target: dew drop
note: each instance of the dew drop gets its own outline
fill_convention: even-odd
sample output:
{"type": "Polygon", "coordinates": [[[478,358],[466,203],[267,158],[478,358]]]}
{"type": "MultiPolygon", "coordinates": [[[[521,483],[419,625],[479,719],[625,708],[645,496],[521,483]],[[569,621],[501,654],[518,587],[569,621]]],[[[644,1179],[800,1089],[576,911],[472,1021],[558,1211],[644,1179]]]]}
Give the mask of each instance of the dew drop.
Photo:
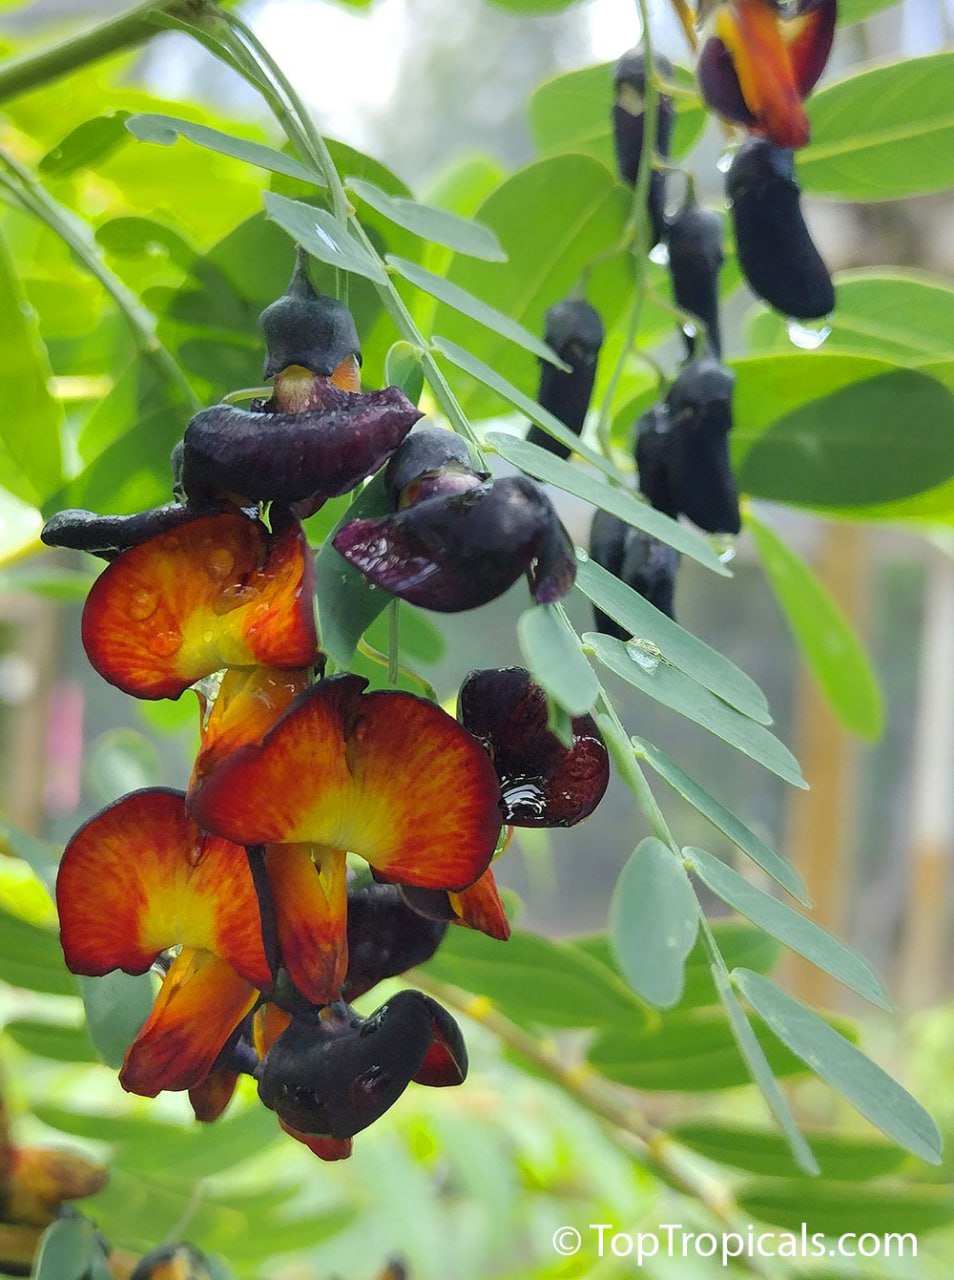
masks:
{"type": "Polygon", "coordinates": [[[724,174],[728,172],[731,166],[737,147],[730,147],[721,155],[717,162],[716,166],[719,172],[724,174]]]}
{"type": "Polygon", "coordinates": [[[790,342],[799,349],[808,350],[815,350],[822,346],[831,333],[831,326],[826,318],[813,322],[806,323],[789,317],[786,323],[787,334],[790,342]]]}
{"type": "Polygon", "coordinates": [[[226,587],[214,601],[212,607],[214,613],[218,616],[223,616],[250,603],[259,595],[257,589],[250,587],[246,584],[234,583],[226,587]]]}
{"type": "Polygon", "coordinates": [[[658,647],[653,642],[633,637],[625,646],[628,656],[643,669],[650,673],[654,672],[659,666],[662,655],[658,647]]]}
{"type": "Polygon", "coordinates": [[[150,648],[153,653],[160,657],[169,657],[176,653],[181,647],[182,641],[181,634],[177,631],[171,631],[161,632],[151,637],[150,648]]]}
{"type": "Polygon", "coordinates": [[[138,622],[145,621],[154,614],[158,606],[158,596],[156,592],[145,588],[140,588],[133,592],[130,598],[128,608],[128,614],[131,619],[138,622]]]}
{"type": "Polygon", "coordinates": [[[698,329],[696,325],[687,322],[682,325],[682,331],[688,339],[693,340],[698,336],[698,329]]]}
{"type": "Polygon", "coordinates": [[[227,548],[217,547],[209,552],[205,562],[207,571],[210,577],[217,581],[222,581],[232,572],[235,566],[235,557],[227,548]]]}
{"type": "Polygon", "coordinates": [[[721,563],[728,564],[734,560],[736,555],[736,539],[734,534],[717,534],[710,537],[710,542],[721,563]]]}
{"type": "Polygon", "coordinates": [[[502,805],[509,821],[517,820],[530,821],[542,819],[546,815],[547,801],[546,793],[538,781],[523,779],[504,786],[501,797],[502,805]]]}
{"type": "Polygon", "coordinates": [[[590,557],[587,551],[581,548],[576,548],[576,557],[579,563],[588,563],[590,558],[590,557]]]}
{"type": "Polygon", "coordinates": [[[659,266],[668,266],[670,258],[668,246],[664,242],[660,242],[653,247],[649,254],[650,261],[659,266]]]}

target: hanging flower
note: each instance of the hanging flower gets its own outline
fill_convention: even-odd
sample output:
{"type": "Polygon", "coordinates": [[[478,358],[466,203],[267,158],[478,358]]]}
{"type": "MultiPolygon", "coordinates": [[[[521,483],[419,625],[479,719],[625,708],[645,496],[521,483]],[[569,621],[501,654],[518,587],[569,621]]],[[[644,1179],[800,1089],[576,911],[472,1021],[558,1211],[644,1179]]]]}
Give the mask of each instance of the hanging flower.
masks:
{"type": "Polygon", "coordinates": [[[510,935],[510,927],[492,869],[488,869],[472,886],[458,893],[417,887],[401,886],[400,892],[403,899],[414,912],[430,920],[458,924],[484,933],[500,941],[506,941],[510,935]]]}
{"type": "Polygon", "coordinates": [[[608,751],[591,716],[573,718],[573,745],[566,748],[548,728],[546,695],[523,668],[513,667],[471,672],[460,688],[457,711],[462,724],[484,745],[494,763],[501,790],[501,806],[505,821],[520,827],[565,827],[575,825],[595,810],[605,792],[609,778],[608,751]]]}
{"type": "Polygon", "coordinates": [[[126,692],[145,698],[178,697],[188,686],[224,667],[248,668],[260,664],[293,669],[314,664],[318,655],[313,605],[313,560],[298,522],[289,521],[271,535],[259,521],[235,512],[195,519],[127,551],[109,565],[91,589],[83,613],[82,638],[90,662],[104,678],[126,692]]]}
{"type": "Polygon", "coordinates": [[[200,830],[185,812],[183,792],[150,788],[127,795],[86,822],[67,845],[57,878],[57,901],[64,954],[71,972],[95,977],[118,969],[130,974],[146,973],[164,953],[179,947],[163,979],[152,1013],[125,1054],[119,1080],[128,1091],[152,1097],[162,1090],[192,1089],[206,1080],[226,1042],[273,980],[264,949],[259,904],[244,849],[200,830]]]}
{"type": "Polygon", "coordinates": [[[722,0],[714,14],[714,34],[704,43],[698,62],[698,77],[702,95],[709,106],[726,119],[742,125],[780,147],[801,148],[808,143],[811,129],[802,104],[817,82],[827,62],[833,42],[837,9],[836,0],[798,0],[793,12],[783,12],[776,0],[722,0]]]}
{"type": "Polygon", "coordinates": [[[501,825],[494,769],[477,743],[436,705],[402,692],[363,692],[367,682],[357,676],[338,676],[304,691],[260,741],[239,747],[189,793],[189,810],[200,826],[241,844],[266,846],[265,861],[276,913],[279,945],[292,981],[309,1000],[321,1005],[337,998],[347,970],[347,851],[360,855],[392,882],[428,887],[464,890],[483,874],[494,852],[501,825]]]}

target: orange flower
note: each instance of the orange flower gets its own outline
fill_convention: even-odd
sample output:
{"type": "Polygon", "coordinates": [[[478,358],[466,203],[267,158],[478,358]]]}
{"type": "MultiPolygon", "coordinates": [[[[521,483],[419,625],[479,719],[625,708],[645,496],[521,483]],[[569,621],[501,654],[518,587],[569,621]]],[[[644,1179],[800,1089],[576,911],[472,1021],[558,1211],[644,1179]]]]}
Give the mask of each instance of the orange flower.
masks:
{"type": "Polygon", "coordinates": [[[152,1097],[164,1089],[191,1089],[205,1082],[224,1044],[272,980],[263,944],[260,908],[244,849],[200,831],[185,813],[183,793],[164,789],[149,789],[132,793],[100,812],[82,827],[67,845],[57,880],[57,900],[66,965],[75,973],[98,977],[117,968],[131,974],[146,973],[164,951],[180,947],[163,980],[150,1017],[126,1053],[119,1080],[127,1090],[152,1097]]]}

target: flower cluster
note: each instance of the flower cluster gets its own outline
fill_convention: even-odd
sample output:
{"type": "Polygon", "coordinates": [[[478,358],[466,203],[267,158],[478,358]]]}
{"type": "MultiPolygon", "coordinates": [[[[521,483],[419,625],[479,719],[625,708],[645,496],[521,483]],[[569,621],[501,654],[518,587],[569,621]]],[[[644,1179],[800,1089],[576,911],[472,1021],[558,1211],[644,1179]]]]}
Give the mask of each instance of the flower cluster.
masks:
{"type": "Polygon", "coordinates": [[[71,971],[84,975],[161,973],[161,984],[151,1014],[124,1056],[120,1083],[139,1095],[186,1089],[199,1120],[213,1121],[228,1104],[240,1073],[251,1074],[282,1127],[326,1160],[348,1156],[352,1138],[389,1108],[412,1081],[441,1087],[462,1083],[468,1060],[459,1028],[446,1010],[420,991],[402,990],[366,1018],[350,1004],[377,984],[431,958],[451,922],[506,940],[509,928],[490,865],[509,825],[570,825],[593,811],[608,783],[607,753],[591,720],[574,721],[574,742],[563,747],[547,729],[546,699],[524,671],[476,672],[464,683],[458,720],[435,703],[399,690],[372,690],[365,679],[344,671],[327,677],[315,621],[313,559],[301,521],[331,496],[348,492],[386,463],[393,515],[344,524],[334,544],[370,581],[414,603],[438,610],[469,608],[494,598],[526,572],[537,600],[557,599],[573,583],[573,550],[543,491],[523,477],[495,481],[474,469],[464,443],[447,430],[410,431],[421,415],[398,388],[359,393],[359,344],[348,308],[314,292],[300,259],[288,293],[262,315],[273,396],[245,410],[222,404],[195,415],[173,457],[177,502],[130,517],[61,512],[43,530],[47,543],[93,551],[110,561],[88,595],[82,622],[83,643],[92,666],[111,684],[140,699],[176,698],[194,686],[200,708],[201,746],[185,791],[157,787],[126,795],[87,821],[67,845],[56,886],[63,949],[71,971]],[[357,876],[348,858],[371,869],[357,876]]]}

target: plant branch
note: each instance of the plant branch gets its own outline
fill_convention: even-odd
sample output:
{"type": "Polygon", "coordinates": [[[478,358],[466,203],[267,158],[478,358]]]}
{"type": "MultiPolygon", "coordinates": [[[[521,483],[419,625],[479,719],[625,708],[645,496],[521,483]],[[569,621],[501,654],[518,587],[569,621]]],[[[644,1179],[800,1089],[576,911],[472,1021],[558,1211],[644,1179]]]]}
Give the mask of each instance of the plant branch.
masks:
{"type": "Polygon", "coordinates": [[[39,51],[11,60],[0,68],[0,102],[8,100],[57,79],[112,54],[135,48],[149,40],[157,32],[152,18],[158,13],[203,22],[216,8],[206,0],[146,0],[133,8],[110,19],[82,34],[76,35],[39,51]]]}

